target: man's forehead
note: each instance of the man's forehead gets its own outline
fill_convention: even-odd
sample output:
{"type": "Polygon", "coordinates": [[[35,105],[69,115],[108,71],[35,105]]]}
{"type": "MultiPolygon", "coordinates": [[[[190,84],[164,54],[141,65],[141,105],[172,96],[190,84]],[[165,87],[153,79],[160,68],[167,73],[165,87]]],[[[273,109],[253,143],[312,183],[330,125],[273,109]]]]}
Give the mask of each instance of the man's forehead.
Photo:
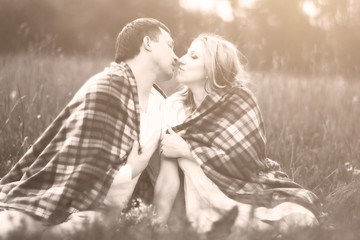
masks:
{"type": "Polygon", "coordinates": [[[173,40],[169,33],[163,29],[161,28],[160,27],[161,33],[159,36],[161,38],[166,41],[170,41],[173,42],[173,40]]]}

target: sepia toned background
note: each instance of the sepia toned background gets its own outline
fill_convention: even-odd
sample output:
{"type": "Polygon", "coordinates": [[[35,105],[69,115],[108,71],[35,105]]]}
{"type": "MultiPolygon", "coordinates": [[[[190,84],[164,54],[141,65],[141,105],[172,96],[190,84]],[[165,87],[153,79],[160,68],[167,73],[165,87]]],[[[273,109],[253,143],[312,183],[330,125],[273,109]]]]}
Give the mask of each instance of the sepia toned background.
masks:
{"type": "Polygon", "coordinates": [[[262,70],[276,69],[293,73],[308,73],[347,74],[353,77],[359,73],[360,55],[360,50],[358,46],[360,39],[360,2],[355,0],[209,0],[80,0],[76,1],[64,0],[60,1],[52,0],[1,0],[0,11],[0,32],[1,36],[0,47],[1,52],[20,51],[27,47],[32,42],[47,38],[60,54],[79,54],[96,53],[102,56],[113,56],[114,38],[124,24],[138,17],[155,17],[167,24],[171,30],[177,45],[177,53],[182,54],[191,39],[201,32],[214,32],[222,35],[233,41],[247,57],[249,61],[249,67],[253,70],[262,70]]]}
{"type": "MultiPolygon", "coordinates": [[[[360,128],[358,123],[360,118],[360,46],[360,1],[356,0],[117,0],[0,0],[0,177],[4,175],[40,135],[88,78],[105,68],[113,60],[116,35],[126,23],[139,17],[154,17],[165,23],[170,29],[176,43],[175,52],[179,57],[185,53],[191,41],[200,33],[209,32],[221,35],[234,43],[244,56],[242,60],[250,77],[249,87],[255,92],[264,117],[267,139],[267,151],[269,158],[278,161],[289,177],[317,194],[323,203],[325,214],[319,231],[303,238],[294,235],[293,239],[358,239],[360,235],[360,185],[360,128]]],[[[173,80],[160,84],[169,95],[179,86],[173,80]]]]}

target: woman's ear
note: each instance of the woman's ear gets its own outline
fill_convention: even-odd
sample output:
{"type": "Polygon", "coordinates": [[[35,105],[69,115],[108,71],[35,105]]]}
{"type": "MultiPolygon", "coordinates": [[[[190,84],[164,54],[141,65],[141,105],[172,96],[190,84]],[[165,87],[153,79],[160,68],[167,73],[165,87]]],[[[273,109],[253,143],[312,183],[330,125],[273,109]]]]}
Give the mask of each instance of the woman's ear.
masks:
{"type": "Polygon", "coordinates": [[[151,40],[149,36],[145,36],[143,39],[143,46],[146,51],[151,51],[151,40]]]}

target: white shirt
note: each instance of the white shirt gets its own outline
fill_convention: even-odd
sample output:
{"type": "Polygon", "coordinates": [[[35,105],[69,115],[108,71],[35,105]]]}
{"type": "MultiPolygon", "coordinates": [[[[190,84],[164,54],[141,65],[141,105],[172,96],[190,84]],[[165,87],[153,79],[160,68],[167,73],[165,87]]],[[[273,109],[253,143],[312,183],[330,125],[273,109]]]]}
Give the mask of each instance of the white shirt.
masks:
{"type": "MultiPolygon", "coordinates": [[[[162,127],[162,121],[160,109],[161,109],[161,105],[164,99],[162,95],[157,91],[153,87],[149,96],[147,111],[145,113],[140,104],[140,145],[142,148],[151,146],[154,144],[158,144],[160,138],[162,127]]],[[[131,169],[129,165],[125,164],[125,165],[121,167],[116,175],[105,199],[103,203],[107,206],[114,206],[121,209],[126,207],[128,202],[131,197],[137,183],[140,175],[133,178],[131,169]]]]}

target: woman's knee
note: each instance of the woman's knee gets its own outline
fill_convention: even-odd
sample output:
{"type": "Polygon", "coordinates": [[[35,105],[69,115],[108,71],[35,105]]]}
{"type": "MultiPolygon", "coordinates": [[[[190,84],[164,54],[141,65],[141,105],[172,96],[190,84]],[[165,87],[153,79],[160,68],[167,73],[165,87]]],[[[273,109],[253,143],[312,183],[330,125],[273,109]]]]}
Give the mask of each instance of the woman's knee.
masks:
{"type": "Polygon", "coordinates": [[[279,232],[283,233],[284,234],[288,234],[294,232],[300,231],[313,228],[319,226],[319,223],[316,217],[311,213],[290,213],[282,218],[279,222],[278,226],[279,228],[279,232]]]}
{"type": "Polygon", "coordinates": [[[38,220],[32,217],[25,213],[19,211],[13,210],[8,211],[0,211],[0,221],[1,225],[0,230],[0,240],[17,239],[36,239],[39,234],[43,231],[44,225],[38,220]]]}

